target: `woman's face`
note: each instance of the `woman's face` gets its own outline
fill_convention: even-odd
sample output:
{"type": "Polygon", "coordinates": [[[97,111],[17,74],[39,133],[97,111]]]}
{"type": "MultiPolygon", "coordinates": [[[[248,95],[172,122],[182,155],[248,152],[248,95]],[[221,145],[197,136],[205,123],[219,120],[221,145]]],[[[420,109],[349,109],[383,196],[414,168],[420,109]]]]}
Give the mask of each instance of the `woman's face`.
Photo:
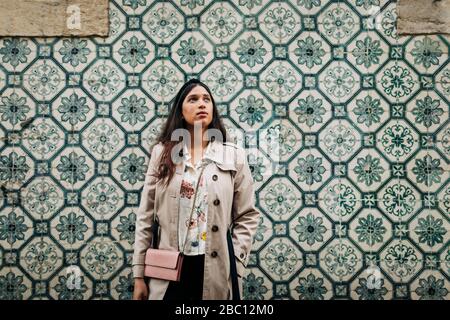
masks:
{"type": "Polygon", "coordinates": [[[182,105],[182,114],[185,120],[188,125],[193,127],[195,122],[201,122],[202,128],[206,128],[212,121],[213,113],[213,106],[212,102],[211,97],[205,88],[201,85],[197,85],[191,90],[185,98],[182,105]]]}

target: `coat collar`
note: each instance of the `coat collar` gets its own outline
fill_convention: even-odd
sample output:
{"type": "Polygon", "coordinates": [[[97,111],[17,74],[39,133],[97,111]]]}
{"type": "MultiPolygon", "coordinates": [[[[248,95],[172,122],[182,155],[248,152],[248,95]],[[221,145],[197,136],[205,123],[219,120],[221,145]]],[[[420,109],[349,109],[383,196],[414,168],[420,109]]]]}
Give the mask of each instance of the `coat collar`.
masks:
{"type": "MultiPolygon", "coordinates": [[[[226,145],[221,142],[215,140],[208,143],[208,144],[204,153],[204,158],[216,163],[217,166],[223,170],[232,170],[236,171],[234,160],[234,156],[233,152],[236,152],[235,148],[227,149],[226,145]]],[[[184,162],[189,160],[191,156],[188,149],[184,143],[183,148],[183,155],[184,159],[181,163],[176,166],[176,172],[180,174],[184,172],[186,163],[184,162]]]]}

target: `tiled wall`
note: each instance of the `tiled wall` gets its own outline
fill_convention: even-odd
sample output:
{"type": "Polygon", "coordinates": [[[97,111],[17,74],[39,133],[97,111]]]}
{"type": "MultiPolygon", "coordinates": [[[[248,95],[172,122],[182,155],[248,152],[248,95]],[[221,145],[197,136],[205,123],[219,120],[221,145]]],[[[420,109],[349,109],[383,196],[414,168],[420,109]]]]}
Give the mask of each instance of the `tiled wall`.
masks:
{"type": "Polygon", "coordinates": [[[132,292],[131,260],[137,207],[149,157],[148,148],[161,128],[170,101],[187,78],[198,77],[210,86],[228,130],[248,152],[256,187],[257,205],[262,214],[244,282],[246,299],[450,299],[450,185],[449,181],[450,141],[449,111],[450,93],[449,37],[439,36],[396,37],[396,1],[380,0],[298,0],[282,1],[240,0],[226,1],[192,0],[155,1],[147,0],[110,0],[110,36],[106,38],[0,38],[0,299],[130,299],[132,292]],[[272,171],[271,161],[279,160],[272,171]]]}

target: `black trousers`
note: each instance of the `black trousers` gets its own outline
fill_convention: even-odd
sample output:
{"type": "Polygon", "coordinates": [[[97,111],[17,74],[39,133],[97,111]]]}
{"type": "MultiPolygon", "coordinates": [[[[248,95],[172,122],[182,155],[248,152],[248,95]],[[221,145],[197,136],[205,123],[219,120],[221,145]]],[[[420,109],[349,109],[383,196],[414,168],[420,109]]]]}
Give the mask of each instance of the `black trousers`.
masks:
{"type": "Polygon", "coordinates": [[[184,255],[181,273],[181,277],[179,282],[171,281],[165,294],[163,300],[168,301],[184,300],[187,301],[197,301],[202,300],[203,287],[204,265],[205,255],[200,255],[190,256],[184,255]]]}

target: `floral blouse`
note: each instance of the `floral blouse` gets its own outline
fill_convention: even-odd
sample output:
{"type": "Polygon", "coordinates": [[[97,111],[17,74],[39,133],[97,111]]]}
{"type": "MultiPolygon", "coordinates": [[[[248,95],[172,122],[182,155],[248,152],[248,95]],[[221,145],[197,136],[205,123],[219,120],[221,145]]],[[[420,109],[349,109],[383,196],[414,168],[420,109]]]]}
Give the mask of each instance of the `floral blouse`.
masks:
{"type": "Polygon", "coordinates": [[[183,154],[185,165],[185,169],[180,191],[179,204],[179,223],[178,227],[179,241],[179,250],[182,252],[187,230],[188,234],[184,251],[185,255],[194,255],[205,254],[205,245],[207,234],[207,222],[208,198],[206,180],[202,176],[199,182],[196,198],[195,207],[193,212],[191,222],[189,219],[194,201],[195,189],[199,175],[203,166],[205,166],[210,162],[211,144],[210,142],[205,150],[203,158],[193,166],[190,160],[191,158],[186,145],[183,150],[183,154]]]}

